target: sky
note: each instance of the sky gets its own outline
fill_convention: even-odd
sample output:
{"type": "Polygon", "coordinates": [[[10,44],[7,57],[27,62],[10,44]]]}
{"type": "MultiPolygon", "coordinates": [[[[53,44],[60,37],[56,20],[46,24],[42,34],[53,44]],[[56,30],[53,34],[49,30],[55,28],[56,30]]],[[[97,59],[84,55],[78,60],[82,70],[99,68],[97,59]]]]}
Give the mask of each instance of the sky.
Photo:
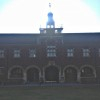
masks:
{"type": "Polygon", "coordinates": [[[99,3],[100,5],[100,0],[0,0],[0,33],[39,33],[39,30],[40,26],[44,28],[46,27],[47,17],[47,13],[50,11],[54,12],[53,13],[53,18],[55,21],[56,27],[64,26],[63,27],[63,33],[82,32],[100,32],[100,8],[99,3]],[[50,2],[52,6],[50,10],[49,6],[49,4],[50,2]]]}

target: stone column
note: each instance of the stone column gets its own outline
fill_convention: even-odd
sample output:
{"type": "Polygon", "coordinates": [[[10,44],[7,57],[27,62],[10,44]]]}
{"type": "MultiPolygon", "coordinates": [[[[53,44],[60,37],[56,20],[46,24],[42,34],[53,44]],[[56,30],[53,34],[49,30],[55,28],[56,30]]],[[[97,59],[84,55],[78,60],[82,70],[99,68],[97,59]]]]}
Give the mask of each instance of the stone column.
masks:
{"type": "Polygon", "coordinates": [[[25,84],[27,81],[27,77],[26,72],[24,72],[24,75],[23,78],[25,84]]]}
{"type": "Polygon", "coordinates": [[[8,79],[10,79],[10,72],[8,70],[8,79]]]}
{"type": "Polygon", "coordinates": [[[64,83],[64,76],[60,76],[60,83],[64,83]]]}
{"type": "Polygon", "coordinates": [[[81,75],[80,71],[78,71],[77,78],[77,82],[80,83],[81,83],[81,76],[79,75],[81,75]]]}

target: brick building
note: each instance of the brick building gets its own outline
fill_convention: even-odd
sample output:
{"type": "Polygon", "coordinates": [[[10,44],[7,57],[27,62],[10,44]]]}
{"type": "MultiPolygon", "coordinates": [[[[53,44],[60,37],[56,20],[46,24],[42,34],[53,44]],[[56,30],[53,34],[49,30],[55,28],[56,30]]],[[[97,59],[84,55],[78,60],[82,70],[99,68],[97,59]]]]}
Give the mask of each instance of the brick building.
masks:
{"type": "Polygon", "coordinates": [[[35,34],[0,34],[0,82],[3,83],[38,83],[42,81],[45,82],[57,82],[62,83],[60,82],[69,83],[99,83],[100,81],[100,33],[62,33],[60,32],[64,29],[62,27],[58,28],[55,28],[55,23],[53,19],[53,13],[49,11],[48,16],[48,20],[46,24],[46,28],[40,28],[40,32],[39,34],[33,33],[35,34]]]}

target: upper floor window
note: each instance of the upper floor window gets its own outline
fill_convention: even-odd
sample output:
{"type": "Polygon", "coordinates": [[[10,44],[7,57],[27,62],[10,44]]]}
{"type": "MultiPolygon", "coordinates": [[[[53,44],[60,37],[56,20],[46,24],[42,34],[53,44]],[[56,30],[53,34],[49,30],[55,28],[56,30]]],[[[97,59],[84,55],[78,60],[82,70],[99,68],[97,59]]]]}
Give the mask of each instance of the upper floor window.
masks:
{"type": "Polygon", "coordinates": [[[56,57],[56,46],[47,46],[47,57],[56,57]]]}
{"type": "Polygon", "coordinates": [[[71,49],[67,49],[67,57],[73,57],[74,55],[74,49],[72,47],[71,49]]]}
{"type": "Polygon", "coordinates": [[[34,49],[29,49],[29,57],[31,58],[35,58],[36,56],[36,50],[34,49]]]}
{"type": "Polygon", "coordinates": [[[4,58],[4,50],[1,49],[0,52],[0,58],[4,58]]]}
{"type": "Polygon", "coordinates": [[[19,49],[15,49],[14,52],[14,58],[20,58],[20,50],[19,49]]]}
{"type": "Polygon", "coordinates": [[[98,52],[99,54],[99,58],[100,56],[100,47],[98,52]]]}
{"type": "Polygon", "coordinates": [[[0,67],[0,74],[3,74],[4,72],[4,67],[0,67]]]}
{"type": "Polygon", "coordinates": [[[90,50],[88,49],[83,49],[83,57],[89,57],[90,55],[90,50]]]}

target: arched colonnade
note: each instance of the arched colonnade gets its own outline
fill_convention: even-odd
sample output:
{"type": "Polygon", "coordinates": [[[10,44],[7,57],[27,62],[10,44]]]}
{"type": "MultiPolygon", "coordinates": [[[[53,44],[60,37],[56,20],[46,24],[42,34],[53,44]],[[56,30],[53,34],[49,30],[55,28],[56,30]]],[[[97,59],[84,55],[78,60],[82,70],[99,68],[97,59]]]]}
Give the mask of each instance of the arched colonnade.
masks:
{"type": "Polygon", "coordinates": [[[26,68],[25,69],[21,66],[15,66],[11,67],[8,71],[8,79],[14,80],[12,79],[20,80],[18,79],[22,79],[25,82],[32,83],[36,83],[41,82],[41,80],[44,82],[58,82],[73,83],[80,82],[78,83],[83,83],[87,82],[86,83],[94,81],[94,80],[96,77],[96,71],[94,67],[89,65],[84,65],[79,68],[73,65],[69,65],[64,67],[61,72],[61,67],[60,67],[56,65],[48,65],[44,67],[43,68],[43,69],[38,68],[40,67],[34,66],[29,66],[26,68]]]}

